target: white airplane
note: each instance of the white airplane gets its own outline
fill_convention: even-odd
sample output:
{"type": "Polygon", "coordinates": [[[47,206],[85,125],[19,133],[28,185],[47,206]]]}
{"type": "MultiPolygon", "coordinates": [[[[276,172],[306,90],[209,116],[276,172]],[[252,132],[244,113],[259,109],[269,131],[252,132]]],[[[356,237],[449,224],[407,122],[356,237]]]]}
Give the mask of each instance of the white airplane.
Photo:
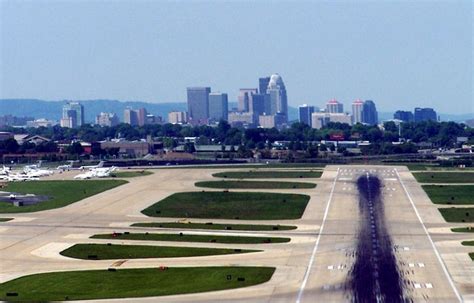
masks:
{"type": "Polygon", "coordinates": [[[39,168],[39,167],[26,166],[23,171],[23,173],[30,177],[34,177],[38,178],[39,177],[48,176],[54,174],[54,172],[50,170],[40,169],[39,168]]]}
{"type": "MultiPolygon", "coordinates": [[[[74,169],[72,166],[72,164],[75,162],[73,161],[68,161],[69,163],[70,164],[60,165],[57,167],[55,168],[58,170],[62,170],[62,171],[74,169]]],[[[78,169],[80,168],[75,168],[78,169]]]]}
{"type": "Polygon", "coordinates": [[[109,177],[112,172],[118,169],[116,168],[118,167],[113,166],[109,168],[107,168],[101,167],[92,169],[89,171],[85,173],[79,174],[74,177],[74,179],[80,179],[82,180],[94,178],[102,178],[109,177]]]}
{"type": "Polygon", "coordinates": [[[21,181],[36,181],[40,179],[37,177],[30,176],[22,174],[13,174],[15,175],[10,175],[6,176],[6,179],[3,179],[10,182],[21,181]]]}
{"type": "Polygon", "coordinates": [[[100,161],[97,165],[87,166],[83,166],[79,167],[80,170],[91,169],[102,168],[104,164],[104,161],[100,161]]]}
{"type": "Polygon", "coordinates": [[[12,170],[8,167],[3,166],[3,167],[0,171],[0,175],[8,175],[11,171],[12,170]]]}

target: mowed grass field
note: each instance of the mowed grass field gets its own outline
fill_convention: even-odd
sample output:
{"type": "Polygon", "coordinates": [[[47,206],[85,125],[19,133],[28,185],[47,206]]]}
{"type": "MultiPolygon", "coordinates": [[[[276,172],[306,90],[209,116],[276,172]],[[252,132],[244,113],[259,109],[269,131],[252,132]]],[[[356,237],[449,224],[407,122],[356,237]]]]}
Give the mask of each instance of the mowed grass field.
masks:
{"type": "Polygon", "coordinates": [[[474,222],[474,208],[456,208],[452,207],[454,208],[440,208],[439,210],[444,218],[447,222],[474,222]]]}
{"type": "Polygon", "coordinates": [[[289,242],[291,238],[273,237],[263,237],[233,236],[211,235],[202,235],[179,233],[180,234],[162,233],[116,233],[112,234],[102,234],[94,235],[90,238],[104,239],[127,240],[154,241],[165,241],[188,242],[206,242],[234,244],[248,244],[271,243],[282,243],[289,242]]]}
{"type": "Polygon", "coordinates": [[[60,252],[61,255],[72,258],[88,260],[134,259],[143,258],[163,258],[186,257],[190,257],[216,255],[222,255],[240,253],[258,252],[256,250],[249,250],[213,248],[179,247],[158,246],[138,245],[104,244],[76,244],[73,246],[60,252]]]}
{"type": "Polygon", "coordinates": [[[287,171],[275,170],[273,171],[234,171],[222,172],[213,174],[214,177],[224,178],[241,179],[256,179],[279,178],[320,178],[322,174],[322,171],[287,171]]]}
{"type": "Polygon", "coordinates": [[[423,185],[422,187],[428,195],[432,202],[438,204],[464,204],[462,205],[470,204],[474,204],[474,185],[423,185]]]}
{"type": "Polygon", "coordinates": [[[415,178],[416,178],[418,182],[423,183],[474,183],[474,172],[418,172],[413,174],[415,178]]]}
{"type": "Polygon", "coordinates": [[[275,269],[271,267],[173,267],[165,269],[154,268],[140,269],[119,269],[115,271],[101,270],[77,271],[46,273],[31,275],[0,284],[0,299],[7,301],[55,301],[101,299],[122,298],[132,298],[192,293],[239,288],[263,283],[271,279],[275,269]],[[17,293],[19,296],[6,296],[7,293],[17,293]]]}
{"type": "Polygon", "coordinates": [[[167,222],[147,222],[145,223],[135,223],[131,225],[134,227],[163,228],[186,229],[193,229],[216,230],[232,230],[255,231],[261,231],[284,230],[292,230],[297,228],[296,226],[280,225],[269,225],[247,224],[219,224],[210,222],[206,223],[196,223],[188,222],[190,223],[167,222]]]}
{"type": "Polygon", "coordinates": [[[454,232],[461,232],[474,233],[474,227],[462,227],[460,228],[452,228],[451,230],[454,232]]]}
{"type": "Polygon", "coordinates": [[[297,219],[301,217],[305,209],[310,197],[306,195],[293,194],[252,192],[185,192],[171,195],[164,199],[143,210],[142,213],[148,216],[157,217],[192,218],[229,219],[262,220],[297,219]]]}
{"type": "Polygon", "coordinates": [[[316,184],[312,183],[302,182],[288,182],[266,181],[223,181],[204,181],[196,182],[194,186],[201,187],[211,188],[228,189],[304,189],[315,188],[316,184]]]}
{"type": "Polygon", "coordinates": [[[70,180],[68,181],[39,181],[17,182],[9,182],[4,191],[13,192],[23,194],[32,194],[48,196],[49,200],[33,205],[24,206],[20,207],[16,207],[9,203],[0,202],[0,213],[14,213],[33,212],[62,207],[86,198],[127,183],[125,180],[70,180]]]}
{"type": "Polygon", "coordinates": [[[145,176],[153,174],[151,171],[144,170],[142,171],[122,171],[114,172],[110,175],[113,177],[120,178],[131,178],[136,177],[145,176]]]}

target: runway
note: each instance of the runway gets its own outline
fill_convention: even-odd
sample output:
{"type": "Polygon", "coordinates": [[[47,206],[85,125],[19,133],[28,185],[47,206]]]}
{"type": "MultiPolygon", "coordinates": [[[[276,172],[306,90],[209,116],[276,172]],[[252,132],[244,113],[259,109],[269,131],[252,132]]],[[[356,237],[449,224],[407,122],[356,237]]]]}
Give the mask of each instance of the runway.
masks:
{"type": "MultiPolygon", "coordinates": [[[[141,214],[141,210],[175,192],[196,190],[193,182],[213,180],[212,173],[228,169],[161,169],[148,176],[130,179],[130,183],[60,209],[24,214],[6,214],[1,217],[15,217],[15,220],[0,224],[0,283],[29,273],[104,268],[117,264],[122,268],[150,267],[163,265],[173,266],[246,265],[276,266],[277,270],[270,282],[246,288],[197,294],[162,297],[158,299],[168,302],[346,302],[355,301],[354,290],[351,286],[351,273],[357,260],[357,246],[361,239],[360,231],[370,217],[363,217],[360,205],[360,193],[357,187],[358,177],[370,175],[380,180],[380,204],[383,208],[384,227],[390,238],[389,247],[402,280],[410,281],[403,285],[403,296],[414,302],[458,302],[462,298],[466,301],[471,300],[474,289],[472,278],[474,270],[471,259],[460,258],[458,246],[446,245],[446,240],[461,239],[462,235],[453,235],[439,229],[452,225],[447,225],[406,168],[382,166],[328,166],[320,179],[304,180],[318,183],[317,189],[265,190],[254,190],[259,191],[298,193],[311,195],[311,199],[302,218],[298,220],[266,221],[222,220],[211,220],[217,223],[253,223],[298,225],[298,230],[262,232],[219,231],[220,234],[291,237],[291,243],[265,245],[198,243],[123,241],[119,243],[154,245],[262,249],[262,252],[240,255],[160,259],[109,261],[74,260],[60,256],[58,252],[76,243],[104,243],[109,241],[87,238],[93,234],[125,230],[158,231],[154,229],[126,227],[135,222],[166,221],[176,221],[176,218],[148,218],[141,214]]],[[[108,301],[151,302],[159,298],[136,298],[113,300],[95,300],[102,302],[108,301]]],[[[217,233],[212,231],[191,231],[198,234],[217,233]]],[[[210,220],[196,220],[192,222],[205,222],[210,220]]],[[[387,238],[382,234],[379,241],[387,238]]],[[[171,229],[162,232],[177,232],[171,229]]]]}

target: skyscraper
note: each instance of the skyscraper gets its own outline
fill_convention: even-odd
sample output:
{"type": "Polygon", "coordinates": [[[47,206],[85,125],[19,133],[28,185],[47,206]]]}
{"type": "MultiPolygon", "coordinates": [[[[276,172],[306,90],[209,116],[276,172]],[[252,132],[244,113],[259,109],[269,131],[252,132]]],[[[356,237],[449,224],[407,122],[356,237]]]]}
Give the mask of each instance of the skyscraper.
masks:
{"type": "Polygon", "coordinates": [[[141,108],[137,110],[136,109],[137,117],[137,122],[139,126],[144,126],[146,123],[147,112],[145,108],[141,108]]]}
{"type": "Polygon", "coordinates": [[[239,90],[238,103],[238,110],[242,112],[248,112],[249,110],[249,104],[252,100],[252,96],[258,93],[258,89],[256,88],[243,88],[239,90]]]}
{"type": "Polygon", "coordinates": [[[209,118],[212,120],[216,121],[225,120],[227,121],[228,117],[228,95],[225,93],[214,92],[209,94],[209,118]]]}
{"type": "Polygon", "coordinates": [[[193,124],[206,124],[209,117],[209,95],[211,88],[209,87],[187,87],[187,99],[188,111],[189,119],[192,120],[193,124]]]}
{"type": "Polygon", "coordinates": [[[117,116],[113,113],[111,113],[101,112],[100,114],[96,116],[96,124],[100,125],[101,126],[110,126],[108,127],[114,126],[119,124],[119,120],[117,116]]]}
{"type": "Polygon", "coordinates": [[[370,125],[374,125],[378,124],[378,115],[375,104],[372,100],[367,100],[363,103],[362,116],[362,122],[370,125]]]}
{"type": "Polygon", "coordinates": [[[299,120],[300,122],[310,126],[312,126],[312,114],[315,110],[314,106],[310,106],[306,104],[299,106],[299,120]]]}
{"type": "Polygon", "coordinates": [[[358,99],[354,101],[352,105],[353,121],[354,124],[358,123],[362,123],[362,116],[363,106],[364,102],[362,100],[358,99]]]}
{"type": "Polygon", "coordinates": [[[68,119],[72,120],[70,122],[71,127],[73,128],[82,126],[84,123],[84,109],[83,105],[78,102],[68,102],[63,106],[62,115],[62,119],[66,120],[68,119]]]}
{"type": "Polygon", "coordinates": [[[329,113],[343,113],[343,104],[338,102],[336,99],[331,99],[333,100],[328,101],[326,105],[326,112],[329,113]]]}
{"type": "Polygon", "coordinates": [[[394,113],[394,119],[400,120],[406,122],[412,122],[414,119],[413,113],[409,111],[403,111],[399,110],[394,113]]]}
{"type": "Polygon", "coordinates": [[[415,108],[414,113],[414,121],[417,122],[432,120],[433,121],[437,121],[437,115],[436,111],[432,108],[415,108]]]}
{"type": "Polygon", "coordinates": [[[256,94],[252,96],[252,98],[249,103],[249,112],[250,112],[256,115],[257,118],[265,112],[265,95],[263,94],[256,94]]]}
{"type": "Polygon", "coordinates": [[[285,115],[285,123],[288,118],[288,107],[287,94],[285,86],[283,80],[279,74],[272,74],[267,89],[267,94],[269,95],[270,105],[270,114],[274,115],[278,113],[285,115]]]}
{"type": "Polygon", "coordinates": [[[261,77],[263,78],[259,78],[259,94],[265,94],[268,92],[266,92],[270,81],[270,77],[261,77]]]}
{"type": "Polygon", "coordinates": [[[137,126],[139,121],[138,120],[138,112],[130,108],[126,108],[124,111],[124,123],[129,124],[133,126],[137,126]]]}

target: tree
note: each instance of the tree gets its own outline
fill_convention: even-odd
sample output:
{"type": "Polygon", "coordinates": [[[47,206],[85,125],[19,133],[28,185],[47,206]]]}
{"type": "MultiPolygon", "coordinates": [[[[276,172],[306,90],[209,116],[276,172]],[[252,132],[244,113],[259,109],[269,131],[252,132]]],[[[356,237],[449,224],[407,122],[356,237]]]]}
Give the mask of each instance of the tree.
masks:
{"type": "Polygon", "coordinates": [[[177,147],[177,143],[174,139],[169,137],[165,137],[164,139],[163,137],[163,144],[165,148],[172,149],[176,147],[177,147]]]}
{"type": "Polygon", "coordinates": [[[74,155],[81,155],[84,151],[84,149],[80,143],[81,142],[74,142],[74,143],[70,145],[67,149],[67,152],[74,155]]]}
{"type": "Polygon", "coordinates": [[[188,142],[186,143],[185,143],[184,147],[184,151],[188,153],[194,153],[196,150],[194,144],[195,143],[188,142]]]}

